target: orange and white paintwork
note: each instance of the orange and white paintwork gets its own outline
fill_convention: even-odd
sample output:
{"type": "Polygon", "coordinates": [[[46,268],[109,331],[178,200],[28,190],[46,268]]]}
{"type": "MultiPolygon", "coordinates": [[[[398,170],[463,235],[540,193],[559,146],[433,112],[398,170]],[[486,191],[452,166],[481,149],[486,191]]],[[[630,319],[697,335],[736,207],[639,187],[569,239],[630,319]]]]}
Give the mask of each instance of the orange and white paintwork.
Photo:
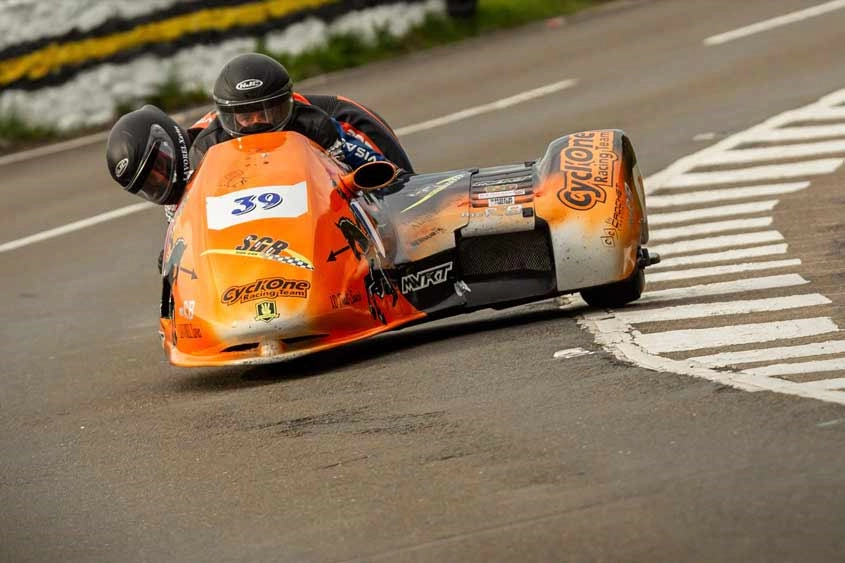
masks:
{"type": "MultiPolygon", "coordinates": [[[[174,365],[189,366],[268,362],[326,349],[396,328],[427,316],[400,285],[426,287],[415,274],[406,275],[401,285],[387,271],[456,250],[456,239],[533,230],[542,223],[548,226],[554,265],[553,293],[560,294],[626,279],[637,269],[638,249],[647,239],[642,183],[629,142],[619,130],[581,132],[556,140],[539,162],[526,164],[518,185],[504,180],[473,184],[475,177],[494,178],[498,169],[464,170],[412,177],[413,187],[399,183],[381,202],[360,192],[349,171],[307,138],[292,132],[265,133],[238,138],[212,147],[195,173],[166,236],[161,330],[165,352],[174,365]]],[[[439,273],[460,276],[460,265],[456,259],[448,259],[439,273]]],[[[458,297],[467,285],[455,284],[458,297]]],[[[431,277],[430,267],[417,273],[431,277]]]]}

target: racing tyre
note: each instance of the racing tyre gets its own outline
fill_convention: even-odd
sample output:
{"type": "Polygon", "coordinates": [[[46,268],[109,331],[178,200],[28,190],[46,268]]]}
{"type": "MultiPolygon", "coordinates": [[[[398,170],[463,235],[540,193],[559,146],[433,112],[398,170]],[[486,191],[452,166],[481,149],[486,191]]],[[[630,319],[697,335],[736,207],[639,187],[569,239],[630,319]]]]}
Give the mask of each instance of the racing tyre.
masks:
{"type": "Polygon", "coordinates": [[[638,267],[630,277],[624,280],[601,286],[582,290],[580,293],[582,297],[590,306],[598,308],[617,308],[640,298],[645,286],[645,281],[644,270],[638,267]]]}

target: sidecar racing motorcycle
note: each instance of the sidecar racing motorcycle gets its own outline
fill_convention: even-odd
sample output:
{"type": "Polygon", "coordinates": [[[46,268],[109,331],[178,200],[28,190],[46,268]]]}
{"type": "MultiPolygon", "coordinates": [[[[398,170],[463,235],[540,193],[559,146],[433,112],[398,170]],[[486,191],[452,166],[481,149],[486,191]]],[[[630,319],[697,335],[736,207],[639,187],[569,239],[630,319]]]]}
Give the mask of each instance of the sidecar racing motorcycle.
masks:
{"type": "Polygon", "coordinates": [[[168,229],[163,257],[160,331],[169,361],[178,366],[211,366],[272,362],[338,346],[421,321],[486,308],[502,308],[578,291],[592,307],[617,307],[639,298],[644,286],[644,268],[658,259],[647,252],[648,231],[643,183],[632,144],[620,129],[577,132],[552,141],[540,160],[511,165],[420,174],[404,173],[386,162],[372,162],[351,172],[312,141],[292,131],[249,135],[213,146],[192,176],[168,229]]]}

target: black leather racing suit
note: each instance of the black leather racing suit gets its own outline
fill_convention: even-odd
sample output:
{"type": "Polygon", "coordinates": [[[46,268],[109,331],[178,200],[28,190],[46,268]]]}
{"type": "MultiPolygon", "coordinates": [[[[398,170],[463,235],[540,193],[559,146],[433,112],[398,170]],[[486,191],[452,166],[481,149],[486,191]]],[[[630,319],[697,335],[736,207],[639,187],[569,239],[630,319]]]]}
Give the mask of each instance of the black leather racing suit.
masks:
{"type": "MultiPolygon", "coordinates": [[[[317,107],[296,101],[295,100],[292,115],[283,130],[297,132],[307,137],[317,143],[329,152],[339,152],[342,138],[336,123],[327,113],[317,107]]],[[[215,117],[213,121],[195,137],[192,143],[189,155],[191,166],[195,170],[208,149],[215,144],[235,138],[223,128],[218,118],[215,117]]]]}

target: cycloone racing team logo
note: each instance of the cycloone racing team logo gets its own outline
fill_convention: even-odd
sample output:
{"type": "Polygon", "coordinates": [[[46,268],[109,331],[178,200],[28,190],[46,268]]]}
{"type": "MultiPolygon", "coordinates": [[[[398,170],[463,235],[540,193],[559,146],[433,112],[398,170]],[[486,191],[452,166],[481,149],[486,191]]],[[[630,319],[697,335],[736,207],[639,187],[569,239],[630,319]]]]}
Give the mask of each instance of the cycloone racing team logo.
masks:
{"type": "Polygon", "coordinates": [[[246,285],[232,286],[225,290],[221,299],[222,303],[230,305],[247,302],[259,299],[265,299],[270,300],[281,297],[307,298],[311,284],[308,280],[287,279],[280,277],[260,279],[246,285]]]}
{"type": "Polygon", "coordinates": [[[607,191],[612,188],[615,182],[616,164],[618,157],[614,149],[614,131],[589,131],[571,135],[566,138],[566,144],[560,152],[560,169],[563,174],[563,188],[557,192],[558,199],[565,205],[575,210],[589,210],[597,203],[604,203],[607,198],[607,191]]]}

